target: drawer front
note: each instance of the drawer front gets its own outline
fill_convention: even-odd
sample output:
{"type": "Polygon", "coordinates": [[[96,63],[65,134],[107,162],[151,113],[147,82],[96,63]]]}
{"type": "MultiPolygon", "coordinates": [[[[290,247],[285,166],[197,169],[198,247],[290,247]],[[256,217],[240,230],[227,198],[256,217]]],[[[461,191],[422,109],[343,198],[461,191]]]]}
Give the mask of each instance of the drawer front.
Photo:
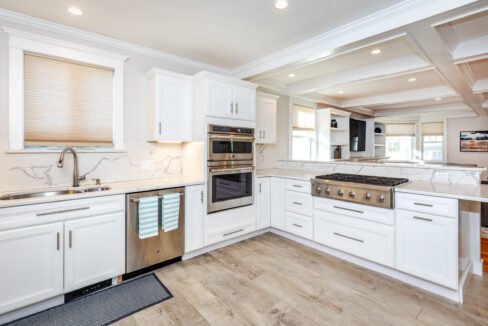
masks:
{"type": "Polygon", "coordinates": [[[294,213],[309,216],[313,216],[313,197],[309,194],[301,193],[290,191],[286,191],[286,210],[294,213]]]}
{"type": "Polygon", "coordinates": [[[224,228],[217,231],[207,233],[205,237],[205,245],[207,246],[213,244],[231,239],[256,231],[256,223],[247,223],[245,224],[237,225],[224,228]]]}
{"type": "Polygon", "coordinates": [[[395,225],[395,214],[394,210],[375,207],[334,200],[314,197],[314,210],[322,210],[333,213],[337,215],[343,215],[362,219],[384,224],[391,225],[395,225]]]}
{"type": "Polygon", "coordinates": [[[456,199],[444,198],[429,196],[413,194],[403,193],[396,193],[395,198],[395,204],[396,208],[429,214],[454,218],[458,218],[458,202],[456,199]]]}
{"type": "Polygon", "coordinates": [[[288,190],[305,193],[310,194],[311,194],[311,182],[309,181],[287,179],[286,182],[286,189],[288,190]]]}
{"type": "Polygon", "coordinates": [[[315,217],[314,240],[325,245],[354,255],[389,267],[394,267],[394,227],[360,220],[324,211],[315,210],[315,217]]]}
{"type": "Polygon", "coordinates": [[[311,217],[301,215],[292,213],[287,211],[286,216],[286,231],[304,238],[312,240],[313,238],[313,218],[311,217]]]}

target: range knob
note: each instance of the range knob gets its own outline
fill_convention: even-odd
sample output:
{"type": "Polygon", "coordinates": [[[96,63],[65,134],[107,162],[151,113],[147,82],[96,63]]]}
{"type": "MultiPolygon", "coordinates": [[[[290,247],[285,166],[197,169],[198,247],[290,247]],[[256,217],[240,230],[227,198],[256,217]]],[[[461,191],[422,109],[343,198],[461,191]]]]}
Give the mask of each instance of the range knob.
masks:
{"type": "Polygon", "coordinates": [[[355,198],[356,194],[354,191],[350,191],[348,194],[349,197],[351,198],[355,198]]]}
{"type": "Polygon", "coordinates": [[[378,200],[380,203],[384,203],[385,201],[385,197],[382,193],[379,197],[378,195],[378,200]]]}
{"type": "Polygon", "coordinates": [[[367,192],[364,196],[364,199],[368,201],[371,200],[372,195],[370,195],[372,194],[368,192],[368,194],[367,192]]]}
{"type": "Polygon", "coordinates": [[[326,188],[325,193],[326,195],[330,195],[331,191],[331,189],[330,188],[326,188]]]}
{"type": "Polygon", "coordinates": [[[341,197],[344,196],[344,191],[342,190],[338,190],[337,193],[337,195],[341,197]]]}
{"type": "Polygon", "coordinates": [[[320,193],[321,189],[320,185],[319,187],[318,185],[315,190],[317,193],[320,193]]]}

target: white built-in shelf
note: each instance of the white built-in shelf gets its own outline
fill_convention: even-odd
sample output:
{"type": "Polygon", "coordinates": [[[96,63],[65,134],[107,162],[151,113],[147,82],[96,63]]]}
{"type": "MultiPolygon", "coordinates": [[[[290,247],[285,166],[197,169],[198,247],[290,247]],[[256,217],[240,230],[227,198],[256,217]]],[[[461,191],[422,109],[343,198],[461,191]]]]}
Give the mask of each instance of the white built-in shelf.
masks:
{"type": "Polygon", "coordinates": [[[376,136],[386,136],[386,134],[382,133],[375,133],[376,136]]]}
{"type": "Polygon", "coordinates": [[[344,128],[331,128],[331,131],[338,131],[336,132],[343,131],[348,131],[348,129],[344,128]]]}
{"type": "Polygon", "coordinates": [[[331,144],[331,146],[349,146],[349,144],[344,144],[335,143],[331,144]]]}
{"type": "Polygon", "coordinates": [[[376,144],[373,146],[378,147],[385,147],[385,145],[383,144],[376,144]]]}

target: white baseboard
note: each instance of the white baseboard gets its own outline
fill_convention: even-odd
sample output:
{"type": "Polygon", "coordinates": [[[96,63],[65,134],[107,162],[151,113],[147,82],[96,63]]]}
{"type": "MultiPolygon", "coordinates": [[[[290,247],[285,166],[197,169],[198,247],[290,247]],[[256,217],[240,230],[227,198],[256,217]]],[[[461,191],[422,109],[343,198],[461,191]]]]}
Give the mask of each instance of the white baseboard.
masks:
{"type": "Polygon", "coordinates": [[[25,317],[39,312],[59,305],[64,303],[64,295],[60,295],[50,299],[34,304],[0,315],[0,325],[13,321],[17,319],[25,317]]]}
{"type": "Polygon", "coordinates": [[[483,275],[483,260],[478,260],[480,261],[474,261],[473,264],[473,269],[472,273],[475,275],[482,277],[483,275]]]}

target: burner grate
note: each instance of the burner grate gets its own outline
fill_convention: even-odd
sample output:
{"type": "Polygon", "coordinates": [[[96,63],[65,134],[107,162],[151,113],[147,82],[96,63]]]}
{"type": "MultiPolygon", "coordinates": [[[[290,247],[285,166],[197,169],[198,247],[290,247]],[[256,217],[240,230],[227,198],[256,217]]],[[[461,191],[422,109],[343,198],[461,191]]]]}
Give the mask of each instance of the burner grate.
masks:
{"type": "Polygon", "coordinates": [[[392,187],[408,182],[409,180],[405,178],[396,178],[386,177],[370,176],[351,174],[335,173],[337,174],[333,174],[317,176],[316,179],[329,180],[354,183],[375,185],[392,187]]]}

